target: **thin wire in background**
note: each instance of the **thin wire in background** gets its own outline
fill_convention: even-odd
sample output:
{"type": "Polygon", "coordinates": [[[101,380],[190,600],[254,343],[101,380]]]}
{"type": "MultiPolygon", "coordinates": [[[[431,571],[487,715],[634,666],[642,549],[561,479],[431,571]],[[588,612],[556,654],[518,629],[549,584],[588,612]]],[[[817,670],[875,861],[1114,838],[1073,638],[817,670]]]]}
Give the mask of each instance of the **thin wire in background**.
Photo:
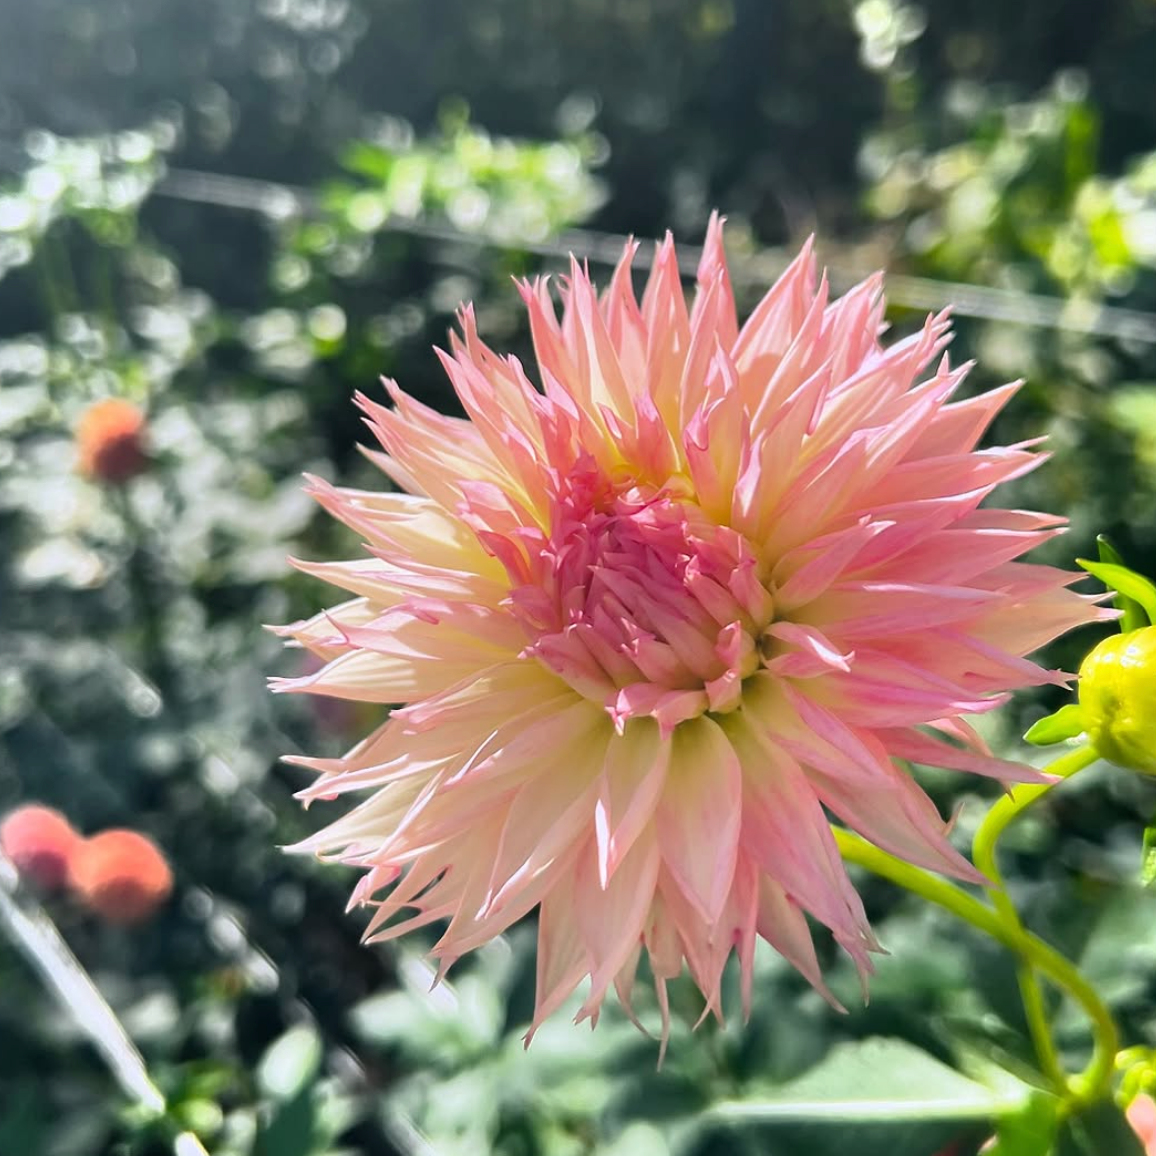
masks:
{"type": "MultiPolygon", "coordinates": [[[[1131,342],[1156,344],[1156,314],[1087,301],[900,274],[887,274],[887,297],[893,304],[908,308],[936,311],[950,307],[955,315],[1131,342]]],[[[320,200],[309,190],[271,182],[186,169],[171,169],[154,189],[157,195],[183,201],[257,213],[276,221],[320,213],[320,200]]],[[[445,224],[391,216],[384,227],[397,232],[450,244],[517,249],[563,263],[573,251],[594,264],[610,266],[616,264],[628,239],[624,236],[574,228],[547,240],[515,239],[485,231],[464,231],[445,224]]],[[[731,263],[732,278],[737,285],[752,287],[768,284],[786,268],[790,258],[774,249],[756,255],[736,257],[731,263]]],[[[686,277],[694,276],[702,250],[691,246],[679,246],[679,268],[686,277]]],[[[836,267],[828,271],[835,288],[846,288],[862,279],[866,272],[836,267]]],[[[654,251],[654,241],[639,243],[639,257],[645,261],[654,251]]]]}

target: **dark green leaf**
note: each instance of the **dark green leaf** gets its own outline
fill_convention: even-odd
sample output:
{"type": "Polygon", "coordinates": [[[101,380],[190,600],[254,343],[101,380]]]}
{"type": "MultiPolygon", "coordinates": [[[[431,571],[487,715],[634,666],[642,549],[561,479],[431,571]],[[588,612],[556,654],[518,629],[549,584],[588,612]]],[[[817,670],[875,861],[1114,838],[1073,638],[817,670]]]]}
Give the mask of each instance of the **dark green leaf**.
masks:
{"type": "Polygon", "coordinates": [[[259,1131],[254,1148],[255,1156],[315,1156],[319,1149],[314,1101],[310,1089],[306,1088],[293,1098],[280,1104],[268,1124],[259,1131]]]}
{"type": "Polygon", "coordinates": [[[1122,1111],[1110,1100],[1102,1100],[1066,1122],[1060,1133],[1055,1156],[1144,1156],[1145,1148],[1126,1121],[1122,1111]]]}

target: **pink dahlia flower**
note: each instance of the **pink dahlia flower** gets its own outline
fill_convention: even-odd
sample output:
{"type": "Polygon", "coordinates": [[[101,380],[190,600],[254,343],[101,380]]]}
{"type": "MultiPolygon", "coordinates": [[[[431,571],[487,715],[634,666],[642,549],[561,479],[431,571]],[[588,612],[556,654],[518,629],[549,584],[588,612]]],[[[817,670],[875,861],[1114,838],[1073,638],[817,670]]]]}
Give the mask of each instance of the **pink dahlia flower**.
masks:
{"type": "Polygon", "coordinates": [[[832,838],[830,815],[906,861],[969,880],[979,876],[946,838],[946,823],[907,770],[906,759],[1015,782],[1035,772],[994,757],[964,718],[1000,706],[1012,689],[1064,680],[1024,658],[1047,640],[1104,612],[1067,588],[1078,575],[1014,559],[1061,531],[1061,517],[981,505],[998,485],[1040,464],[1030,444],[977,450],[975,445],[1016,386],[951,402],[969,367],[949,365],[947,317],[934,315],[915,335],[884,348],[880,275],[831,302],[808,245],[739,328],[717,219],[712,220],[689,312],[670,239],[659,248],[641,303],[634,296],[629,247],[601,298],[577,262],[562,285],[560,319],[544,280],[521,285],[538,361],[534,375],[481,342],[468,306],[443,362],[469,419],[442,417],[387,383],[394,407],[357,399],[384,452],[369,455],[405,492],[360,492],[311,481],[320,504],[364,537],[369,557],[301,568],[351,593],[354,599],[284,631],[325,661],[322,670],[277,688],[404,706],[342,759],[294,759],[320,773],[304,800],[365,797],[301,847],[365,869],[353,901],[376,905],[366,936],[383,940],[428,923],[449,921],[433,952],[442,969],[539,908],[536,1027],[589,979],[579,1018],[595,1017],[612,986],[627,1009],[641,953],[647,953],[666,1027],[666,984],[686,967],[718,1015],[723,965],[736,952],[748,1008],[756,940],[765,939],[823,992],[808,916],[826,927],[866,977],[876,942],[832,838]]]}

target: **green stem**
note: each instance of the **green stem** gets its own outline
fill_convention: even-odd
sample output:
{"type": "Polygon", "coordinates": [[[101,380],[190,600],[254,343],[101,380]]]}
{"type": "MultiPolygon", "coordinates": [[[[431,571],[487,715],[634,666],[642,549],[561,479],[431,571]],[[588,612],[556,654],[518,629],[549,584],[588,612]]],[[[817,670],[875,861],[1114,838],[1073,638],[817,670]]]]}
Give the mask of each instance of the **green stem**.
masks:
{"type": "Polygon", "coordinates": [[[1114,1059],[1119,1047],[1118,1032],[1109,1012],[1092,986],[1071,962],[1057,951],[1018,925],[1011,926],[993,909],[960,887],[884,852],[852,832],[836,828],[833,832],[843,859],[859,865],[942,907],[1007,947],[1027,964],[1037,969],[1079,1003],[1093,1024],[1095,1039],[1093,1058],[1085,1072],[1068,1083],[1067,1097],[1077,1106],[1093,1102],[1105,1092],[1110,1082],[1114,1059]]]}
{"type": "MultiPolygon", "coordinates": [[[[1059,757],[1046,768],[1047,773],[1057,776],[1057,781],[1037,784],[1019,784],[993,805],[978,828],[973,841],[973,858],[976,866],[990,881],[990,898],[997,913],[1009,926],[1022,930],[1022,924],[1015,906],[1008,895],[997,862],[996,849],[999,838],[1012,820],[1061,781],[1094,762],[1098,756],[1090,747],[1080,747],[1059,757]]],[[[1043,994],[1033,968],[1021,962],[1017,970],[1017,977],[1029,1029],[1043,1073],[1062,1095],[1068,1087],[1068,1080],[1059,1059],[1052,1035],[1043,994]]]]}

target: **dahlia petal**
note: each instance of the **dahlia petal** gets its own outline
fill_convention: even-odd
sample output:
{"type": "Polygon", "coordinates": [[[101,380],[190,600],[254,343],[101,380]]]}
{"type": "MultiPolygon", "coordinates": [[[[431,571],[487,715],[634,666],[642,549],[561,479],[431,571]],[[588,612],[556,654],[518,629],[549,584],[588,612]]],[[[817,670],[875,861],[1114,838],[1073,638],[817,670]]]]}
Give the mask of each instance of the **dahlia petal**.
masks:
{"type": "Polygon", "coordinates": [[[984,695],[886,652],[859,647],[856,652],[856,660],[850,673],[834,672],[824,681],[822,689],[825,704],[839,715],[849,726],[878,727],[916,725],[929,719],[954,714],[980,714],[992,710],[1007,700],[1007,694],[984,695]]]}
{"type": "Polygon", "coordinates": [[[929,316],[922,330],[886,349],[875,349],[865,357],[857,371],[842,379],[832,391],[830,403],[824,414],[821,443],[842,440],[855,430],[869,427],[875,414],[907,391],[918,373],[940,353],[949,339],[946,314],[929,316]]]}
{"type": "Polygon", "coordinates": [[[332,660],[319,671],[296,678],[273,678],[270,684],[273,691],[294,693],[307,692],[344,699],[389,704],[440,693],[461,679],[473,676],[477,664],[472,661],[447,662],[435,657],[427,657],[424,661],[401,655],[392,655],[366,650],[352,650],[332,660]]]}
{"type": "Polygon", "coordinates": [[[704,716],[685,722],[674,734],[664,792],[656,813],[657,832],[665,863],[682,892],[708,923],[714,922],[727,898],[735,868],[741,812],[742,775],[737,756],[718,724],[704,716]]]}
{"type": "Polygon", "coordinates": [[[402,493],[380,493],[335,487],[317,477],[307,475],[307,490],[328,512],[365,537],[369,544],[382,550],[393,564],[404,566],[419,558],[427,570],[451,569],[500,580],[502,573],[496,562],[481,549],[475,536],[463,522],[430,499],[402,493]]]}
{"type": "Polygon", "coordinates": [[[818,798],[798,764],[787,752],[757,732],[743,716],[745,711],[726,716],[726,732],[740,760],[743,772],[742,841],[744,852],[800,906],[830,928],[843,943],[874,945],[860,900],[851,885],[818,798]]]}
{"type": "Polygon", "coordinates": [[[604,890],[634,843],[650,824],[665,785],[671,754],[671,744],[660,737],[658,725],[641,717],[630,724],[621,737],[611,742],[607,750],[594,815],[598,876],[604,890]]]}
{"type": "Polygon", "coordinates": [[[847,1011],[830,992],[823,979],[811,932],[804,915],[797,904],[791,900],[784,889],[769,875],[763,874],[758,877],[757,902],[757,932],[765,939],[802,974],[805,979],[838,1011],[847,1011]]]}
{"type": "Polygon", "coordinates": [[[592,413],[606,407],[618,416],[628,419],[633,418],[633,407],[629,389],[615,350],[606,330],[595,291],[585,270],[571,256],[570,294],[567,304],[567,319],[574,318],[577,337],[570,348],[576,371],[571,380],[571,388],[578,390],[582,408],[592,413]]]}
{"type": "Polygon", "coordinates": [[[290,558],[291,564],[301,571],[366,599],[378,607],[386,607],[399,604],[407,596],[405,591],[391,584],[391,580],[396,572],[376,558],[364,558],[346,562],[316,563],[290,558]]]}
{"type": "Polygon", "coordinates": [[[805,691],[796,690],[788,681],[780,687],[785,700],[798,720],[797,725],[784,724],[776,737],[782,746],[808,767],[815,767],[840,780],[853,783],[856,789],[876,788],[886,782],[889,765],[886,751],[869,730],[858,731],[841,720],[837,714],[812,701],[805,691]]]}
{"type": "Polygon", "coordinates": [[[605,995],[639,947],[652,904],[662,858],[653,830],[648,827],[632,844],[622,859],[622,869],[605,885],[600,880],[601,867],[592,846],[579,858],[575,871],[575,914],[590,963],[591,983],[589,995],[578,1014],[578,1020],[596,1015],[605,995]]]}
{"type": "Polygon", "coordinates": [[[885,301],[883,294],[883,274],[874,273],[853,287],[828,308],[824,321],[824,337],[833,350],[832,371],[837,381],[845,380],[872,355],[879,351],[878,335],[884,330],[885,301]]]}
{"type": "Polygon", "coordinates": [[[975,491],[989,492],[998,485],[1024,475],[1039,467],[1045,459],[1043,455],[1012,449],[1000,449],[905,462],[896,467],[869,489],[856,494],[857,505],[888,515],[893,504],[903,509],[913,493],[921,495],[920,500],[942,499],[975,491]]]}
{"type": "Polygon", "coordinates": [[[855,656],[853,651],[843,651],[815,627],[783,621],[774,623],[767,629],[766,634],[798,649],[770,658],[765,666],[769,672],[785,677],[816,677],[833,670],[851,671],[850,664],[855,656]]]}
{"type": "Polygon", "coordinates": [[[988,613],[1004,601],[996,592],[960,587],[889,581],[865,581],[835,585],[806,607],[798,617],[803,624],[819,626],[844,642],[903,633],[923,631],[988,613]]]}
{"type": "Polygon", "coordinates": [[[957,526],[926,534],[898,557],[887,559],[889,566],[901,571],[905,580],[922,584],[948,583],[957,585],[983,573],[991,567],[1012,559],[1042,544],[1063,531],[1063,526],[1033,531],[1012,531],[985,527],[969,528],[957,526]]]}
{"type": "Polygon", "coordinates": [[[560,774],[530,777],[518,790],[506,810],[506,821],[496,850],[483,908],[486,912],[498,909],[505,899],[571,846],[579,844],[589,831],[591,814],[600,790],[600,777],[606,757],[607,744],[611,740],[609,724],[591,731],[586,746],[566,748],[566,764],[560,774]]]}
{"type": "Polygon", "coordinates": [[[575,884],[572,874],[564,872],[553,891],[541,903],[539,919],[536,999],[532,1023],[524,1039],[527,1046],[542,1023],[566,1000],[589,970],[589,958],[574,915],[576,901],[575,884]]]}
{"type": "Polygon", "coordinates": [[[738,329],[734,297],[722,242],[724,218],[716,211],[711,214],[697,272],[698,293],[691,313],[690,321],[692,329],[704,324],[701,302],[704,288],[717,284],[717,305],[714,312],[715,337],[721,348],[730,349],[735,345],[738,335],[738,329]]]}
{"type": "Polygon", "coordinates": [[[641,939],[635,946],[614,979],[615,990],[620,1004],[631,1023],[646,1035],[646,1030],[638,1018],[632,1006],[633,986],[636,978],[643,945],[641,939]]]}
{"type": "Polygon", "coordinates": [[[631,389],[636,408],[641,395],[650,398],[641,390],[646,380],[647,328],[634,294],[631,267],[639,246],[632,237],[624,247],[623,254],[613,272],[610,285],[601,302],[601,306],[607,330],[613,347],[617,350],[622,370],[631,389]]]}
{"type": "MultiPolygon", "coordinates": [[[[506,480],[503,470],[468,422],[451,419],[416,421],[389,410],[360,393],[355,399],[367,416],[367,423],[388,456],[416,481],[421,493],[427,495],[448,511],[454,510],[461,496],[459,484],[446,479],[484,480],[499,484],[506,480]]],[[[414,410],[426,410],[407,398],[414,410]]]]}
{"type": "Polygon", "coordinates": [[[647,360],[649,369],[647,385],[649,393],[669,430],[674,434],[681,430],[680,411],[680,387],[686,355],[690,342],[690,325],[672,238],[669,232],[656,251],[650,275],[643,295],[641,309],[648,332],[647,360]]]}
{"type": "MultiPolygon", "coordinates": [[[[494,783],[531,773],[541,766],[543,750],[552,748],[584,750],[606,733],[605,715],[588,701],[568,692],[563,696],[552,698],[514,716],[513,726],[505,717],[476,749],[476,754],[445,782],[448,790],[468,781],[494,783]]],[[[473,750],[470,740],[466,740],[463,750],[473,750]]],[[[443,732],[439,729],[433,733],[440,736],[443,732]]]]}
{"type": "Polygon", "coordinates": [[[789,472],[775,469],[777,463],[797,458],[805,437],[819,415],[831,383],[831,366],[825,362],[785,402],[766,429],[755,431],[744,449],[732,501],[731,524],[754,542],[763,541],[769,536],[772,518],[780,503],[783,494],[794,479],[789,472]]]}
{"type": "Polygon", "coordinates": [[[409,599],[404,605],[391,609],[365,625],[333,623],[335,634],[355,649],[414,662],[433,661],[449,667],[464,667],[459,678],[481,667],[516,658],[524,640],[515,621],[507,615],[467,603],[454,607],[444,601],[409,599]]]}
{"type": "Polygon", "coordinates": [[[1043,783],[1053,781],[1030,765],[970,751],[944,743],[913,728],[884,728],[876,733],[893,756],[925,765],[958,769],[1012,783],[1043,783]]]}
{"type": "MultiPolygon", "coordinates": [[[[807,308],[789,342],[774,368],[757,401],[751,407],[751,430],[757,432],[766,429],[772,424],[774,411],[797,390],[799,386],[818,371],[826,359],[826,345],[820,341],[824,317],[829,297],[829,284],[825,271],[813,295],[807,303],[807,308]]],[[[740,372],[744,372],[742,357],[736,345],[735,360],[740,372]]],[[[814,433],[815,423],[813,418],[807,432],[814,433]]]]}
{"type": "Polygon", "coordinates": [[[513,660],[476,671],[474,678],[451,686],[441,693],[427,696],[394,714],[404,721],[407,732],[419,732],[437,726],[451,739],[449,728],[458,734],[470,734],[530,701],[540,701],[556,698],[572,702],[574,695],[565,684],[523,661],[513,660]]]}
{"type": "Polygon", "coordinates": [[[329,661],[345,651],[346,647],[341,628],[347,626],[362,625],[376,620],[381,615],[381,607],[373,605],[367,598],[356,598],[326,611],[322,611],[311,618],[288,625],[268,628],[281,637],[294,640],[316,657],[329,661]]]}
{"type": "Polygon", "coordinates": [[[964,401],[952,403],[943,407],[912,449],[912,455],[921,458],[935,458],[972,450],[996,416],[1022,386],[1022,381],[1010,383],[964,401]]]}
{"type": "MultiPolygon", "coordinates": [[[[812,303],[815,289],[816,265],[813,249],[813,237],[809,237],[784,273],[763,298],[742,327],[734,344],[734,356],[742,372],[753,371],[767,357],[780,358],[789,346],[792,334],[800,327],[812,303]]],[[[757,397],[761,390],[757,385],[754,391],[757,397]]]]}
{"type": "Polygon", "coordinates": [[[811,602],[825,592],[844,572],[853,568],[854,561],[868,543],[890,525],[885,522],[872,522],[865,518],[854,526],[825,535],[789,552],[781,558],[772,574],[775,590],[775,603],[781,613],[790,611],[811,602]]]}
{"type": "Polygon", "coordinates": [[[666,916],[677,931],[681,954],[685,957],[692,978],[704,997],[706,1006],[693,1026],[695,1030],[712,1015],[721,1023],[725,1023],[722,1005],[721,989],[723,970],[733,948],[733,939],[725,930],[725,907],[714,920],[706,920],[668,870],[660,875],[659,890],[662,896],[666,916]]]}
{"type": "Polygon", "coordinates": [[[823,803],[848,824],[880,848],[918,866],[978,884],[984,884],[987,880],[949,842],[946,835],[948,825],[939,815],[931,801],[917,784],[905,773],[891,767],[890,783],[882,789],[849,789],[846,783],[816,771],[807,774],[823,803]]]}
{"type": "Polygon", "coordinates": [[[801,474],[798,481],[786,490],[775,512],[775,526],[763,544],[764,550],[771,555],[784,553],[812,538],[818,528],[821,532],[845,508],[848,496],[855,492],[855,479],[863,470],[866,457],[865,443],[861,438],[843,442],[830,461],[812,477],[805,472],[801,474]]]}
{"type": "Polygon", "coordinates": [[[523,884],[516,894],[492,911],[478,912],[471,918],[464,918],[467,908],[463,908],[452,938],[447,934],[432,951],[448,966],[458,958],[488,943],[539,906],[543,899],[554,891],[561,876],[573,872],[578,849],[571,848],[537,873],[534,877],[523,884]]]}

